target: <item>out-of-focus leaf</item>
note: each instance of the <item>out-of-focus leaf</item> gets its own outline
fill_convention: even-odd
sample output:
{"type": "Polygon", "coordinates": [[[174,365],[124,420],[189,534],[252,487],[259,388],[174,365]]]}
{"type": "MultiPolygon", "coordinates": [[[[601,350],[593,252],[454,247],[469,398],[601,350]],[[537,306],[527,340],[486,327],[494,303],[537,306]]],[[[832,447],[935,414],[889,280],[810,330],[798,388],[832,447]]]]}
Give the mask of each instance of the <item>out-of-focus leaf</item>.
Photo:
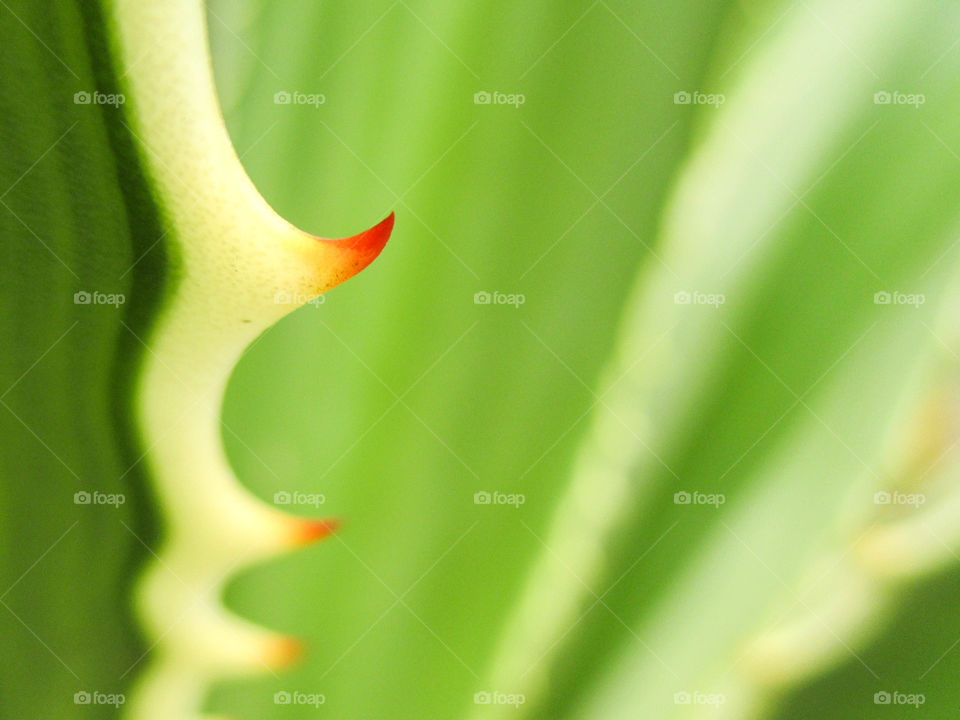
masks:
{"type": "MultiPolygon", "coordinates": [[[[130,589],[133,573],[153,535],[152,515],[143,499],[143,481],[129,413],[130,381],[143,348],[135,336],[143,331],[162,287],[163,246],[144,256],[162,234],[131,143],[122,125],[122,107],[91,100],[94,92],[108,99],[120,91],[107,53],[102,16],[94,2],[33,3],[10,0],[0,7],[0,230],[2,257],[0,280],[0,329],[5,343],[0,358],[0,498],[2,560],[0,567],[0,641],[4,659],[0,673],[0,715],[5,718],[76,718],[78,711],[75,692],[124,693],[145,649],[130,615],[130,589]]],[[[85,717],[111,717],[116,708],[103,704],[85,708],[85,717]]]]}
{"type": "MultiPolygon", "coordinates": [[[[935,332],[945,281],[951,280],[960,165],[949,149],[960,144],[953,122],[955,67],[938,27],[953,11],[945,5],[885,2],[866,9],[853,3],[808,4],[790,10],[744,61],[672,201],[663,239],[665,265],[643,277],[610,380],[620,379],[610,414],[600,411],[576,492],[545,541],[559,557],[545,557],[543,575],[569,587],[571,570],[590,586],[550,676],[545,702],[531,713],[536,717],[698,716],[715,713],[718,696],[723,717],[752,716],[782,687],[850,656],[879,683],[881,679],[855,657],[892,596],[878,567],[843,559],[873,522],[883,519],[873,494],[897,486],[908,421],[929,389],[919,380],[940,342],[935,332]],[[590,540],[571,531],[579,512],[591,528],[604,497],[608,524],[618,527],[593,565],[580,549],[590,540]],[[724,493],[721,509],[676,503],[674,492],[724,493]],[[675,292],[722,294],[727,301],[716,311],[692,298],[677,307],[675,292]],[[925,95],[924,105],[885,104],[878,92],[925,95]],[[918,294],[921,307],[903,304],[903,294],[918,294]],[[938,39],[919,51],[916,37],[938,39]]],[[[873,708],[872,696],[861,698],[863,713],[873,708]]]]}

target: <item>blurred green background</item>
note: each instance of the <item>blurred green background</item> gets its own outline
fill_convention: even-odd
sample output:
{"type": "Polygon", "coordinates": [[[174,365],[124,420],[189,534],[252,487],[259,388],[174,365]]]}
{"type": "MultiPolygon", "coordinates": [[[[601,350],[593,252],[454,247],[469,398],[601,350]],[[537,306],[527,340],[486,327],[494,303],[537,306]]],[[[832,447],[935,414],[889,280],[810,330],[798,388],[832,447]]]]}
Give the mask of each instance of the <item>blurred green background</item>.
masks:
{"type": "MultiPolygon", "coordinates": [[[[213,0],[207,8],[214,68],[228,131],[255,185],[278,213],[309,233],[350,236],[395,210],[397,229],[370,269],[278,323],[249,348],[230,381],[224,408],[224,442],[241,482],[266,502],[293,496],[289,512],[343,521],[334,538],[238,574],[227,589],[226,604],[246,618],[306,641],[306,658],[291,671],[220,683],[208,708],[231,718],[472,719],[956,717],[960,696],[958,418],[960,138],[960,7],[947,0],[598,1],[451,4],[433,0],[283,3],[213,0]],[[276,704],[277,692],[323,694],[324,704],[276,704]]],[[[134,344],[112,315],[79,315],[69,296],[82,287],[117,288],[133,298],[128,323],[147,326],[162,269],[156,250],[134,275],[117,275],[161,235],[129,162],[130,142],[108,110],[102,121],[61,100],[82,87],[111,87],[103,47],[88,39],[99,19],[92,3],[65,4],[54,14],[20,1],[1,13],[9,92],[0,124],[5,149],[0,226],[7,243],[0,322],[16,350],[3,359],[3,549],[0,640],[22,663],[2,671],[0,717],[19,718],[41,697],[48,717],[111,717],[112,709],[73,706],[76,689],[122,687],[149,648],[131,627],[124,598],[132,572],[156,537],[140,471],[120,474],[139,455],[136,438],[110,436],[128,412],[127,371],[134,344]],[[90,514],[67,499],[91,483],[132,496],[119,514],[90,514]],[[23,229],[30,225],[65,259],[60,264],[23,229]],[[95,238],[110,238],[123,252],[88,253],[95,238]],[[78,130],[34,165],[72,121],[78,130]],[[36,277],[58,292],[30,299],[36,277]],[[35,487],[64,502],[37,505],[35,487]],[[103,182],[78,181],[78,164],[103,182]]]]}

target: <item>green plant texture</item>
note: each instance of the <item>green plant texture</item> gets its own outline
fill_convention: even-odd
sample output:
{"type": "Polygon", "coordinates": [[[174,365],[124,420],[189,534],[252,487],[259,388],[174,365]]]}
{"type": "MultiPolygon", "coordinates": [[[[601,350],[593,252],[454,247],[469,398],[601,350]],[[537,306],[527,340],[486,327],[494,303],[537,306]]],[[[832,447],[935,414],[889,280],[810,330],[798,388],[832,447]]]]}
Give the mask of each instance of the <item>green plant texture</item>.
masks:
{"type": "Polygon", "coordinates": [[[137,720],[441,718],[471,720],[955,718],[960,695],[959,571],[960,245],[960,8],[945,0],[739,0],[453,3],[427,0],[273,3],[260,0],[0,0],[0,338],[0,720],[98,718],[137,720]]]}

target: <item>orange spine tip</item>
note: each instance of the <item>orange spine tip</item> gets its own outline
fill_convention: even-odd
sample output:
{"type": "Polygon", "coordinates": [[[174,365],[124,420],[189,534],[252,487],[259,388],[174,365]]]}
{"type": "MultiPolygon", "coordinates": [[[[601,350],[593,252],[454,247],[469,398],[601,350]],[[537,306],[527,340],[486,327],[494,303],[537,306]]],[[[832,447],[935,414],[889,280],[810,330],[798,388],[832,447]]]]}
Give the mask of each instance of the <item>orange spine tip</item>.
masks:
{"type": "Polygon", "coordinates": [[[335,239],[316,238],[321,242],[326,243],[344,251],[344,265],[352,267],[354,274],[368,266],[380,253],[385,246],[393,230],[395,219],[395,214],[391,212],[385,219],[370,229],[351,237],[335,239]]]}
{"type": "Polygon", "coordinates": [[[274,670],[278,670],[287,668],[297,663],[303,657],[305,648],[304,644],[301,640],[294,638],[284,637],[277,639],[270,644],[263,660],[265,665],[274,670]]]}
{"type": "Polygon", "coordinates": [[[340,521],[336,519],[312,520],[303,520],[297,519],[293,533],[293,543],[296,545],[307,545],[321,540],[333,534],[340,527],[340,521]]]}

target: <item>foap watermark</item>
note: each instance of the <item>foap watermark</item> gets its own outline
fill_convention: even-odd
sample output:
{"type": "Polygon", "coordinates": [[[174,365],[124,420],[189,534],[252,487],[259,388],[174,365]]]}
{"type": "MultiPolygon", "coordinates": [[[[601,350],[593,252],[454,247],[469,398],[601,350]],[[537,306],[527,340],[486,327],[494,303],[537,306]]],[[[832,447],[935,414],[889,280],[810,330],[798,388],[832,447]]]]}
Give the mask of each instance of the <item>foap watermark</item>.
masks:
{"type": "Polygon", "coordinates": [[[308,505],[314,507],[318,507],[326,502],[325,495],[317,493],[305,493],[298,491],[288,491],[282,490],[274,493],[273,500],[274,504],[279,505],[308,505]]]}
{"type": "Polygon", "coordinates": [[[698,491],[679,491],[674,494],[673,501],[675,505],[709,505],[718,508],[726,502],[725,494],[719,493],[705,493],[698,491]]]}
{"type": "Polygon", "coordinates": [[[126,699],[124,694],[120,693],[106,693],[98,691],[77,691],[72,698],[75,705],[87,705],[110,706],[118,708],[125,703],[126,699]]]}
{"type": "Polygon", "coordinates": [[[897,691],[879,691],[873,695],[873,701],[875,705],[900,705],[911,706],[917,709],[924,704],[926,699],[924,694],[920,693],[905,693],[897,691]]]}
{"type": "Polygon", "coordinates": [[[526,299],[525,295],[521,293],[505,293],[497,291],[492,292],[484,291],[479,291],[474,294],[473,299],[475,305],[509,305],[518,308],[525,303],[526,299]]]}
{"type": "Polygon", "coordinates": [[[874,504],[881,505],[906,505],[918,508],[926,502],[926,495],[919,493],[905,493],[897,491],[879,491],[874,494],[873,500],[874,504]]]}
{"type": "Polygon", "coordinates": [[[925,304],[926,298],[924,294],[916,293],[906,293],[898,291],[889,292],[887,291],[879,291],[874,294],[874,305],[905,305],[914,307],[916,309],[925,304]]]}
{"type": "Polygon", "coordinates": [[[479,91],[473,94],[473,103],[476,105],[505,105],[512,106],[517,109],[526,103],[526,98],[524,94],[520,93],[506,93],[499,91],[479,91]]]}
{"type": "Polygon", "coordinates": [[[326,703],[326,696],[320,693],[309,693],[297,690],[292,691],[279,691],[273,694],[273,701],[275,705],[287,705],[310,706],[317,708],[326,703]]]}
{"type": "Polygon", "coordinates": [[[725,295],[718,293],[706,293],[698,291],[689,292],[687,291],[680,291],[674,294],[674,303],[678,305],[700,305],[711,306],[717,309],[727,301],[725,295]]]}
{"type": "Polygon", "coordinates": [[[73,294],[73,301],[75,305],[110,305],[116,308],[125,303],[125,295],[121,293],[105,293],[97,291],[79,291],[73,294]]]}
{"type": "Polygon", "coordinates": [[[493,690],[495,691],[482,691],[474,693],[473,700],[475,705],[500,705],[511,706],[518,708],[526,702],[525,694],[519,693],[509,693],[493,690]]]}
{"type": "Polygon", "coordinates": [[[718,708],[726,702],[726,696],[721,693],[707,693],[699,691],[680,691],[673,694],[674,704],[679,705],[702,705],[713,706],[718,708]]]}
{"type": "Polygon", "coordinates": [[[526,502],[526,498],[524,494],[520,493],[504,493],[497,491],[490,492],[486,491],[479,491],[474,494],[473,499],[474,504],[479,505],[506,505],[518,508],[526,502]]]}
{"type": "Polygon", "coordinates": [[[118,509],[120,505],[125,504],[125,495],[121,493],[105,493],[98,491],[79,491],[74,494],[73,499],[74,504],[79,505],[108,505],[118,509]]]}
{"type": "Polygon", "coordinates": [[[75,93],[73,97],[73,103],[79,105],[109,105],[116,108],[125,103],[125,96],[121,93],[103,93],[96,90],[92,91],[80,91],[75,93]]]}
{"type": "Polygon", "coordinates": [[[274,303],[280,305],[294,305],[298,306],[305,305],[310,305],[314,307],[318,307],[326,302],[325,295],[319,295],[315,296],[302,293],[294,292],[279,291],[274,296],[274,303]]]}
{"type": "Polygon", "coordinates": [[[673,99],[674,104],[679,105],[709,105],[718,108],[726,102],[725,95],[718,93],[704,93],[698,90],[690,91],[679,91],[674,94],[673,99]]]}
{"type": "Polygon", "coordinates": [[[279,91],[274,94],[273,99],[274,104],[279,105],[308,105],[317,109],[326,103],[326,95],[319,93],[306,93],[298,91],[279,91]]]}
{"type": "Polygon", "coordinates": [[[875,105],[905,105],[912,106],[917,109],[926,102],[926,98],[924,94],[920,93],[906,93],[894,90],[894,91],[881,90],[874,94],[873,101],[875,105]]]}

